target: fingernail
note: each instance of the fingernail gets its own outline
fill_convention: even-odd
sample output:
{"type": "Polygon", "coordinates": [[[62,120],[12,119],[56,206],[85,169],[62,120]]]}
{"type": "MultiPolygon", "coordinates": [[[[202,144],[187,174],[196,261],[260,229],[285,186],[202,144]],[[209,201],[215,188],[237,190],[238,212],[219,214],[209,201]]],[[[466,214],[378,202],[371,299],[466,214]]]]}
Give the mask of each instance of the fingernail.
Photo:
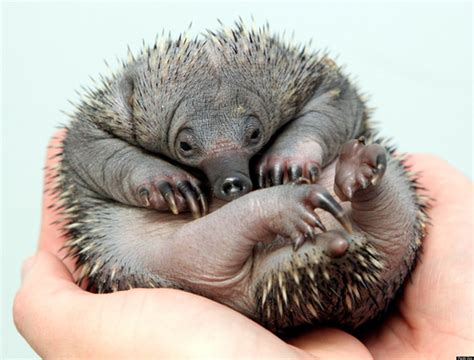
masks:
{"type": "Polygon", "coordinates": [[[21,279],[23,283],[24,279],[31,269],[34,263],[36,256],[34,255],[29,257],[23,262],[21,272],[21,279]]]}

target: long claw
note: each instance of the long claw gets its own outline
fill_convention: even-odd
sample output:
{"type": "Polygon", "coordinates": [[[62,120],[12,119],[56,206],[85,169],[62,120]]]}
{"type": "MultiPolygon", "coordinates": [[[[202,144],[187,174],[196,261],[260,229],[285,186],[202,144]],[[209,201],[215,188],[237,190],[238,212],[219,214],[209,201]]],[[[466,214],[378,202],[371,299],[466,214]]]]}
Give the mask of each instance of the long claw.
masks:
{"type": "Polygon", "coordinates": [[[279,185],[283,184],[283,168],[279,165],[277,164],[271,169],[270,174],[272,185],[279,185]]]}
{"type": "Polygon", "coordinates": [[[265,184],[264,180],[264,176],[265,174],[263,165],[260,165],[258,168],[258,187],[262,189],[263,187],[264,189],[264,184],[265,184]]]}
{"type": "Polygon", "coordinates": [[[345,229],[350,233],[352,233],[352,225],[348,217],[339,203],[325,190],[317,192],[316,200],[316,205],[332,214],[345,229]]]}
{"type": "Polygon", "coordinates": [[[349,234],[352,234],[353,232],[352,224],[350,221],[349,217],[345,213],[340,216],[341,217],[336,217],[336,218],[346,230],[349,234]]]}
{"type": "Polygon", "coordinates": [[[387,164],[385,155],[378,155],[376,159],[376,167],[374,170],[374,175],[371,180],[371,184],[373,185],[377,185],[380,181],[385,172],[386,166],[387,164]]]}
{"type": "Polygon", "coordinates": [[[196,219],[202,216],[201,215],[201,214],[198,202],[197,203],[196,195],[188,181],[182,181],[177,183],[177,187],[186,200],[193,216],[196,219]]]}
{"type": "Polygon", "coordinates": [[[290,166],[289,171],[289,180],[290,182],[294,182],[301,178],[303,174],[302,167],[296,164],[294,164],[290,166]]]}
{"type": "Polygon", "coordinates": [[[157,187],[173,214],[178,215],[179,211],[177,206],[176,201],[173,190],[169,183],[167,182],[161,182],[161,183],[157,185],[157,187]]]}
{"type": "Polygon", "coordinates": [[[207,200],[204,194],[199,186],[195,184],[193,184],[194,189],[195,191],[198,195],[198,199],[201,206],[201,210],[202,216],[206,215],[208,212],[208,207],[207,200]]]}
{"type": "Polygon", "coordinates": [[[319,170],[317,166],[315,165],[311,165],[308,170],[309,176],[311,183],[316,183],[317,180],[319,176],[319,170]]]}
{"type": "Polygon", "coordinates": [[[264,188],[268,188],[272,186],[271,181],[271,179],[268,173],[269,172],[265,173],[264,178],[264,188]]]}
{"type": "Polygon", "coordinates": [[[300,235],[294,240],[293,245],[293,250],[296,251],[304,244],[305,240],[305,236],[301,235],[300,235]]]}
{"type": "Polygon", "coordinates": [[[365,176],[361,173],[360,173],[356,175],[356,179],[357,181],[360,185],[361,189],[366,189],[369,185],[369,183],[365,176]]]}
{"type": "Polygon", "coordinates": [[[315,218],[316,226],[319,228],[324,232],[328,231],[327,230],[323,223],[322,222],[320,218],[316,213],[315,211],[314,213],[315,218]]]}
{"type": "Polygon", "coordinates": [[[144,200],[146,208],[150,206],[150,202],[149,198],[150,196],[150,192],[145,188],[141,188],[139,191],[139,196],[144,200]]]}

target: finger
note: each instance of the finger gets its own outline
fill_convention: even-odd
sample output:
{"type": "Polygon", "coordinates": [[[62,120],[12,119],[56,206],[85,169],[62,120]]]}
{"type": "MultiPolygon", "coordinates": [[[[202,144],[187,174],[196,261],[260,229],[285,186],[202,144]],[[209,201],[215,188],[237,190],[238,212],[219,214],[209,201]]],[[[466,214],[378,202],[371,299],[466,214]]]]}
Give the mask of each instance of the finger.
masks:
{"type": "Polygon", "coordinates": [[[296,347],[306,351],[318,358],[323,359],[371,359],[373,358],[367,348],[354,336],[341,330],[332,328],[318,328],[289,339],[289,343],[296,347]]]}
{"type": "MultiPolygon", "coordinates": [[[[82,292],[74,283],[72,276],[68,269],[57,257],[46,251],[39,251],[35,256],[27,261],[23,268],[23,276],[21,288],[16,295],[13,308],[13,315],[15,324],[18,330],[25,338],[32,347],[40,354],[44,354],[44,334],[54,334],[53,324],[60,311],[56,305],[63,293],[73,291],[82,292]],[[51,308],[56,309],[51,312],[51,308]]],[[[61,320],[64,324],[68,320],[64,318],[61,320]]]]}
{"type": "Polygon", "coordinates": [[[29,272],[34,264],[36,258],[34,254],[33,256],[28,257],[23,263],[21,270],[21,281],[23,282],[26,276],[29,272]]]}
{"type": "Polygon", "coordinates": [[[160,182],[157,186],[158,189],[163,197],[169,208],[172,212],[173,214],[178,215],[179,211],[177,206],[175,197],[174,192],[172,188],[168,182],[160,182]]]}
{"type": "Polygon", "coordinates": [[[332,214],[345,229],[350,233],[352,233],[352,225],[348,217],[339,203],[332,197],[328,191],[321,187],[322,188],[315,192],[312,201],[315,206],[327,211],[332,214]]]}
{"type": "Polygon", "coordinates": [[[60,160],[60,154],[62,154],[62,142],[66,134],[66,130],[63,129],[56,132],[50,140],[47,149],[44,177],[43,207],[42,210],[42,225],[40,233],[39,248],[42,249],[46,249],[53,252],[58,252],[58,250],[63,244],[65,239],[62,235],[61,227],[59,224],[59,213],[54,209],[57,205],[57,200],[50,190],[55,187],[57,179],[57,166],[60,160]]]}
{"type": "Polygon", "coordinates": [[[196,200],[196,195],[193,190],[189,182],[187,181],[181,181],[177,183],[177,187],[186,200],[193,216],[196,219],[202,216],[201,215],[201,214],[197,199],[196,200]]]}
{"type": "MultiPolygon", "coordinates": [[[[50,190],[56,186],[56,182],[58,178],[58,170],[57,166],[60,160],[63,149],[62,143],[67,133],[67,129],[61,129],[55,132],[48,145],[45,169],[42,215],[42,221],[38,246],[38,250],[45,250],[57,255],[59,257],[65,256],[67,252],[61,251],[68,237],[64,234],[63,223],[60,212],[57,209],[58,200],[54,194],[50,190]],[[53,177],[54,181],[48,183],[53,177]]],[[[75,268],[75,260],[71,258],[63,260],[71,273],[75,268]]]]}
{"type": "Polygon", "coordinates": [[[78,291],[83,291],[74,283],[74,279],[71,273],[61,260],[55,255],[47,251],[40,251],[32,257],[26,260],[23,269],[23,274],[22,287],[29,287],[33,285],[37,286],[39,288],[48,288],[48,285],[54,284],[55,285],[67,285],[67,289],[74,289],[78,291]]]}

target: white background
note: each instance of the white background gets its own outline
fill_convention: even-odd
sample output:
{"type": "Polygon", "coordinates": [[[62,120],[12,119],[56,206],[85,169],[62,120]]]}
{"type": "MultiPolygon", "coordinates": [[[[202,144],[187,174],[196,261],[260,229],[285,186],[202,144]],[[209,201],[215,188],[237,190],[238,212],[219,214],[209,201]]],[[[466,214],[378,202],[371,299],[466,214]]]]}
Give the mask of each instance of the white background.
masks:
{"type": "Polygon", "coordinates": [[[1,336],[4,357],[33,357],[34,353],[16,332],[12,322],[11,309],[14,294],[19,285],[20,266],[23,259],[34,252],[38,235],[42,186],[42,170],[46,144],[55,127],[67,120],[60,110],[71,110],[67,99],[78,100],[74,90],[91,83],[89,76],[95,76],[106,71],[103,59],[114,65],[116,56],[125,57],[127,44],[138,50],[143,39],[149,44],[163,28],[177,35],[193,23],[191,35],[218,26],[217,17],[229,25],[240,16],[247,21],[252,13],[258,25],[268,20],[273,31],[294,31],[295,41],[306,41],[313,38],[313,49],[328,48],[355,78],[363,91],[371,95],[370,105],[377,107],[374,117],[379,123],[382,135],[393,137],[402,152],[432,152],[444,158],[472,177],[472,8],[470,3],[449,2],[432,4],[428,2],[370,3],[339,2],[309,3],[248,2],[234,3],[79,3],[5,3],[2,8],[2,177],[2,323],[1,336]]]}

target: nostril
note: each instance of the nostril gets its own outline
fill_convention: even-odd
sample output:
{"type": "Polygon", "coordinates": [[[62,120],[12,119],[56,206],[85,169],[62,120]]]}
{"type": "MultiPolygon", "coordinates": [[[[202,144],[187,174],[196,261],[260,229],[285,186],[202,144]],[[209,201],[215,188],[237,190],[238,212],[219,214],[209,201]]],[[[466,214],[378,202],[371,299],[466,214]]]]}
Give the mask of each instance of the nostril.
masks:
{"type": "Polygon", "coordinates": [[[244,185],[241,179],[234,177],[229,178],[225,179],[222,185],[222,190],[224,194],[225,195],[229,196],[230,195],[235,195],[241,193],[244,189],[244,185]]]}

